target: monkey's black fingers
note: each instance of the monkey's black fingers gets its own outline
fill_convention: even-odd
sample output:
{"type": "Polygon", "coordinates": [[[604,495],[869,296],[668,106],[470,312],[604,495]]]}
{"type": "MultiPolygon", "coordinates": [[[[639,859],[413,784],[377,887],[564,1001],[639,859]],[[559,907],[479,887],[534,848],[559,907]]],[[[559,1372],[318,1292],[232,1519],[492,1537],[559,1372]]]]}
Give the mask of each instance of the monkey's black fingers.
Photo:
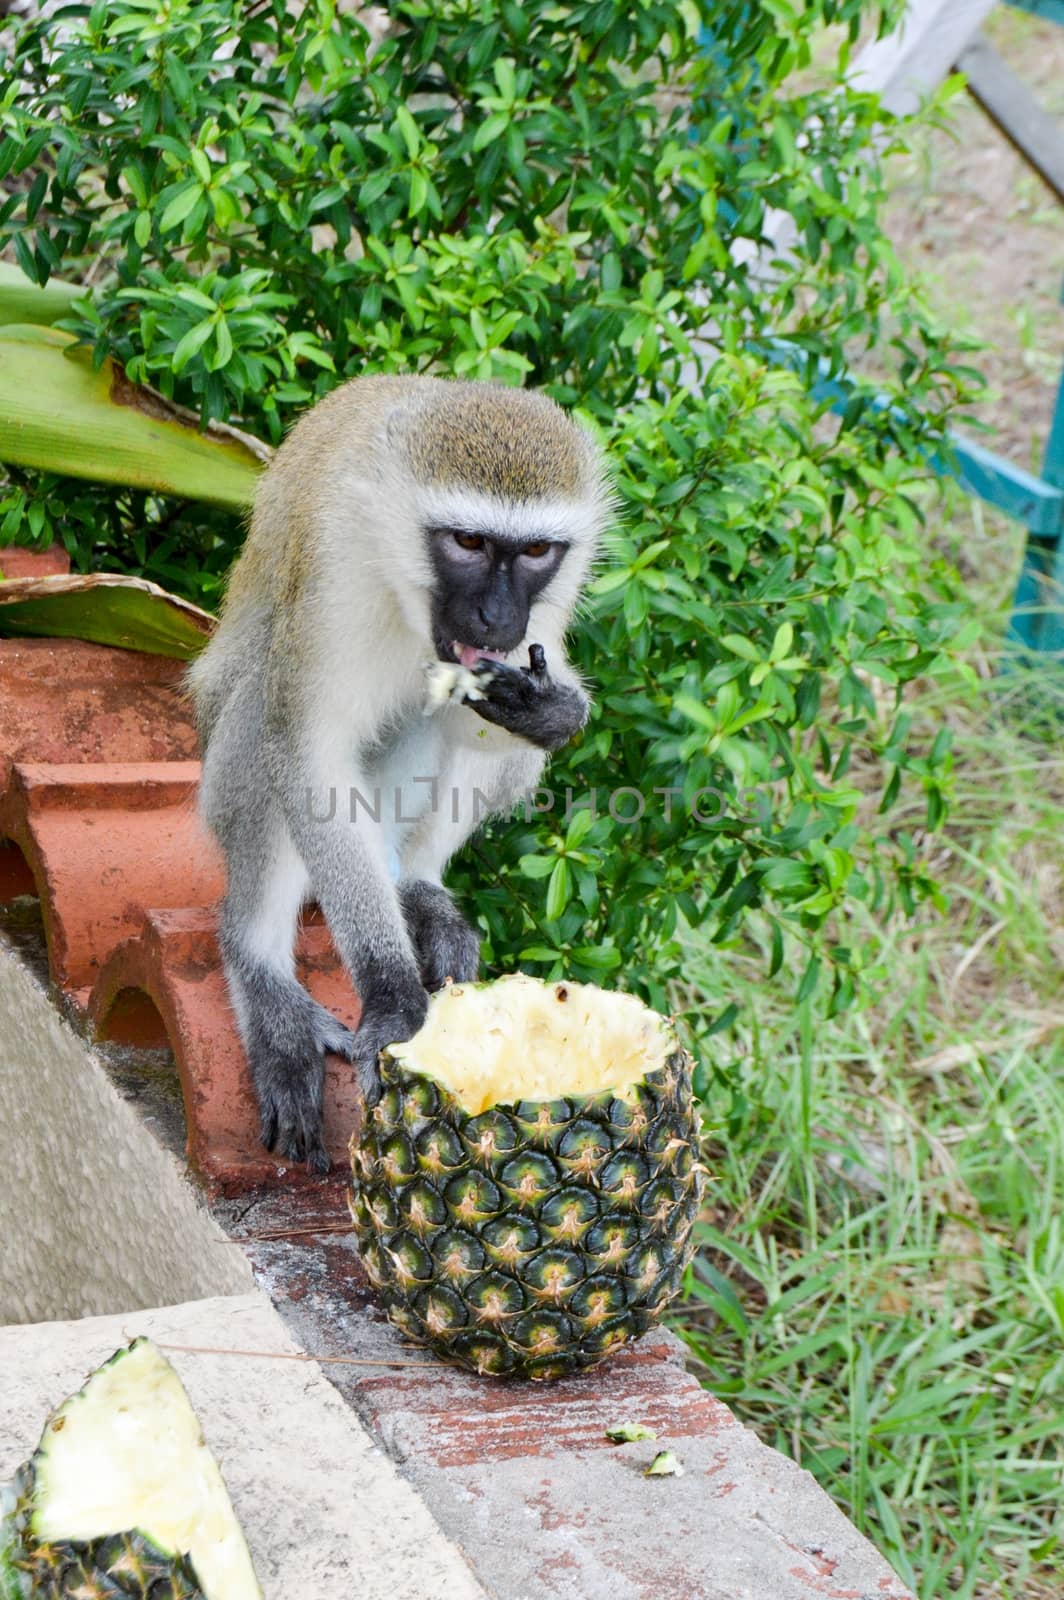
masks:
{"type": "MultiPolygon", "coordinates": [[[[248,1053],[260,1111],[260,1135],[263,1145],[284,1160],[292,1162],[305,1161],[312,1172],[326,1172],[329,1166],[322,1135],[323,1045],[317,1036],[322,1030],[306,1012],[301,1018],[283,1017],[288,1033],[282,1044],[259,1025],[249,1043],[248,1053]]],[[[337,1045],[347,1031],[324,1011],[319,1013],[329,1021],[329,1032],[337,1045]]]]}
{"type": "Polygon", "coordinates": [[[320,1137],[306,1144],[306,1164],[309,1172],[319,1175],[327,1175],[332,1165],[320,1137]]]}
{"type": "Polygon", "coordinates": [[[514,734],[543,749],[553,751],[565,744],[587,720],[588,700],[578,685],[554,681],[541,658],[541,646],[530,650],[530,666],[519,668],[506,664],[497,665],[490,681],[485,683],[483,696],[471,707],[479,717],[514,734]]]}
{"type": "Polygon", "coordinates": [[[323,1144],[320,1118],[312,1109],[308,1117],[294,1107],[288,1108],[286,1113],[272,1106],[262,1114],[260,1134],[263,1145],[277,1155],[290,1162],[305,1161],[309,1172],[325,1175],[330,1169],[330,1161],[323,1144]]]}
{"type": "Polygon", "coordinates": [[[389,1000],[379,999],[374,1006],[368,1003],[355,1037],[355,1062],[367,1108],[375,1105],[381,1094],[379,1066],[380,1052],[389,1045],[409,1040],[419,1030],[428,1006],[428,997],[423,988],[417,986],[401,1001],[392,1001],[390,1009],[383,1009],[389,1000]]]}
{"type": "Polygon", "coordinates": [[[367,1111],[372,1110],[381,1098],[382,1086],[378,1063],[369,1064],[359,1062],[358,1067],[359,1080],[365,1107],[367,1111]]]}
{"type": "Polygon", "coordinates": [[[509,664],[489,658],[481,658],[475,662],[469,670],[475,678],[489,682],[501,671],[510,671],[514,670],[509,664]]]}
{"type": "Polygon", "coordinates": [[[540,644],[532,644],[529,648],[529,666],[528,671],[535,677],[544,677],[547,673],[547,667],[544,649],[540,644]]]}

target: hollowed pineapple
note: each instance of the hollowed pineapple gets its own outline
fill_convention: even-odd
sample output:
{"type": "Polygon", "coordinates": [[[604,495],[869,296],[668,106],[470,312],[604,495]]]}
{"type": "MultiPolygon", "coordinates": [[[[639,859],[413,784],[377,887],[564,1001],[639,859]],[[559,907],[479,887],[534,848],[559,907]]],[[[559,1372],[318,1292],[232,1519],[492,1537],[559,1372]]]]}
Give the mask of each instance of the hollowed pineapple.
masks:
{"type": "Polygon", "coordinates": [[[0,1487],[0,1600],[251,1600],[263,1600],[246,1545],[223,1482],[177,1374],[151,1341],[140,1338],[93,1373],[82,1389],[64,1402],[45,1426],[38,1449],[6,1489],[0,1487]]]}
{"type": "Polygon", "coordinates": [[[517,974],[486,985],[453,985],[433,998],[424,1026],[412,1040],[381,1052],[382,1096],[352,1146],[352,1214],[365,1269],[400,1330],[452,1362],[484,1374],[541,1379],[560,1377],[596,1363],[614,1348],[654,1326],[680,1287],[704,1184],[688,1060],[670,1024],[634,997],[575,983],[546,983],[517,974]]]}

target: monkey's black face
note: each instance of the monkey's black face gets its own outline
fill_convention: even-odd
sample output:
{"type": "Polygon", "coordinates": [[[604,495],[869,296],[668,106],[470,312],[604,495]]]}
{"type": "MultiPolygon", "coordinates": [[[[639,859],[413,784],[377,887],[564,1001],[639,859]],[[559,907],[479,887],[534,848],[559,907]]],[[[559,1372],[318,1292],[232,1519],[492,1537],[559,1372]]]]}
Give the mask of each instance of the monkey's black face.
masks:
{"type": "Polygon", "coordinates": [[[435,576],[432,623],[435,648],[440,659],[471,666],[481,658],[501,658],[521,644],[525,637],[531,603],[559,569],[568,548],[566,542],[545,538],[521,542],[451,527],[430,527],[425,531],[435,576]]]}

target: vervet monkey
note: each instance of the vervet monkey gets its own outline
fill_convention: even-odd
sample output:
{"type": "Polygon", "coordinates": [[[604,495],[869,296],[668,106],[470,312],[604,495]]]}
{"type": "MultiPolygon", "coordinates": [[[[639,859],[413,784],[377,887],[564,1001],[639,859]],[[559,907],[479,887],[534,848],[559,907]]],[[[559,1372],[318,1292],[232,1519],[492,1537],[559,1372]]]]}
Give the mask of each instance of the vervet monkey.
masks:
{"type": "Polygon", "coordinates": [[[203,749],[202,812],[224,850],[228,882],[219,929],[228,987],[256,1087],[264,1145],[319,1172],[328,1168],[322,1137],[324,1051],[355,1061],[368,1103],[379,1094],[378,1051],[417,1032],[427,1008],[427,991],[477,976],[480,943],[441,884],[445,864],[487,813],[507,808],[537,785],[547,753],[563,745],[587,719],[588,699],[564,655],[564,636],[611,504],[601,455],[586,434],[538,392],[423,377],[378,376],[350,381],[302,417],[259,483],[247,543],[232,573],[219,627],[189,673],[203,749]],[[300,908],[317,900],[362,1002],[362,1017],[354,1035],[312,999],[294,977],[293,946],[300,908]],[[468,694],[426,715],[426,669],[438,662],[457,663],[468,694]]]}

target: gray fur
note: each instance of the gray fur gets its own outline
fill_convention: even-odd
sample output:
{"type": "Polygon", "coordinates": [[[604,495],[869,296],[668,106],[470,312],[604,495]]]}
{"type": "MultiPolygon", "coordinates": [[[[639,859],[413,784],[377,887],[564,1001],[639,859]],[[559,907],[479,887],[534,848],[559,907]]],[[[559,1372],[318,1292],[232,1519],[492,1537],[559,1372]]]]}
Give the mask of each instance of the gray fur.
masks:
{"type": "Polygon", "coordinates": [[[189,675],[205,752],[200,805],[226,856],[228,885],[221,916],[221,946],[232,1005],[249,1058],[267,1146],[320,1172],[327,1168],[321,1120],[325,1052],[353,1061],[369,1103],[379,1093],[378,1052],[418,1030],[433,988],[476,977],[480,943],[440,883],[446,862],[489,812],[506,808],[538,783],[546,750],[555,749],[585,721],[588,699],[565,662],[563,635],[608,508],[600,461],[589,441],[554,407],[514,392],[420,379],[358,379],[332,395],[298,424],[261,481],[248,542],[232,576],[221,624],[189,675]],[[531,638],[546,646],[524,666],[494,662],[486,700],[424,716],[425,671],[438,655],[431,621],[439,598],[424,529],[456,518],[510,540],[564,537],[567,555],[532,604],[522,661],[531,638]],[[300,907],[317,900],[362,1002],[362,1019],[354,1035],[309,997],[294,977],[293,948],[300,907]],[[418,425],[432,438],[436,470],[426,484],[411,475],[418,425]],[[545,421],[548,425],[511,454],[502,479],[492,466],[498,441],[518,441],[545,421]],[[558,457],[557,482],[550,481],[550,453],[558,457]]]}

